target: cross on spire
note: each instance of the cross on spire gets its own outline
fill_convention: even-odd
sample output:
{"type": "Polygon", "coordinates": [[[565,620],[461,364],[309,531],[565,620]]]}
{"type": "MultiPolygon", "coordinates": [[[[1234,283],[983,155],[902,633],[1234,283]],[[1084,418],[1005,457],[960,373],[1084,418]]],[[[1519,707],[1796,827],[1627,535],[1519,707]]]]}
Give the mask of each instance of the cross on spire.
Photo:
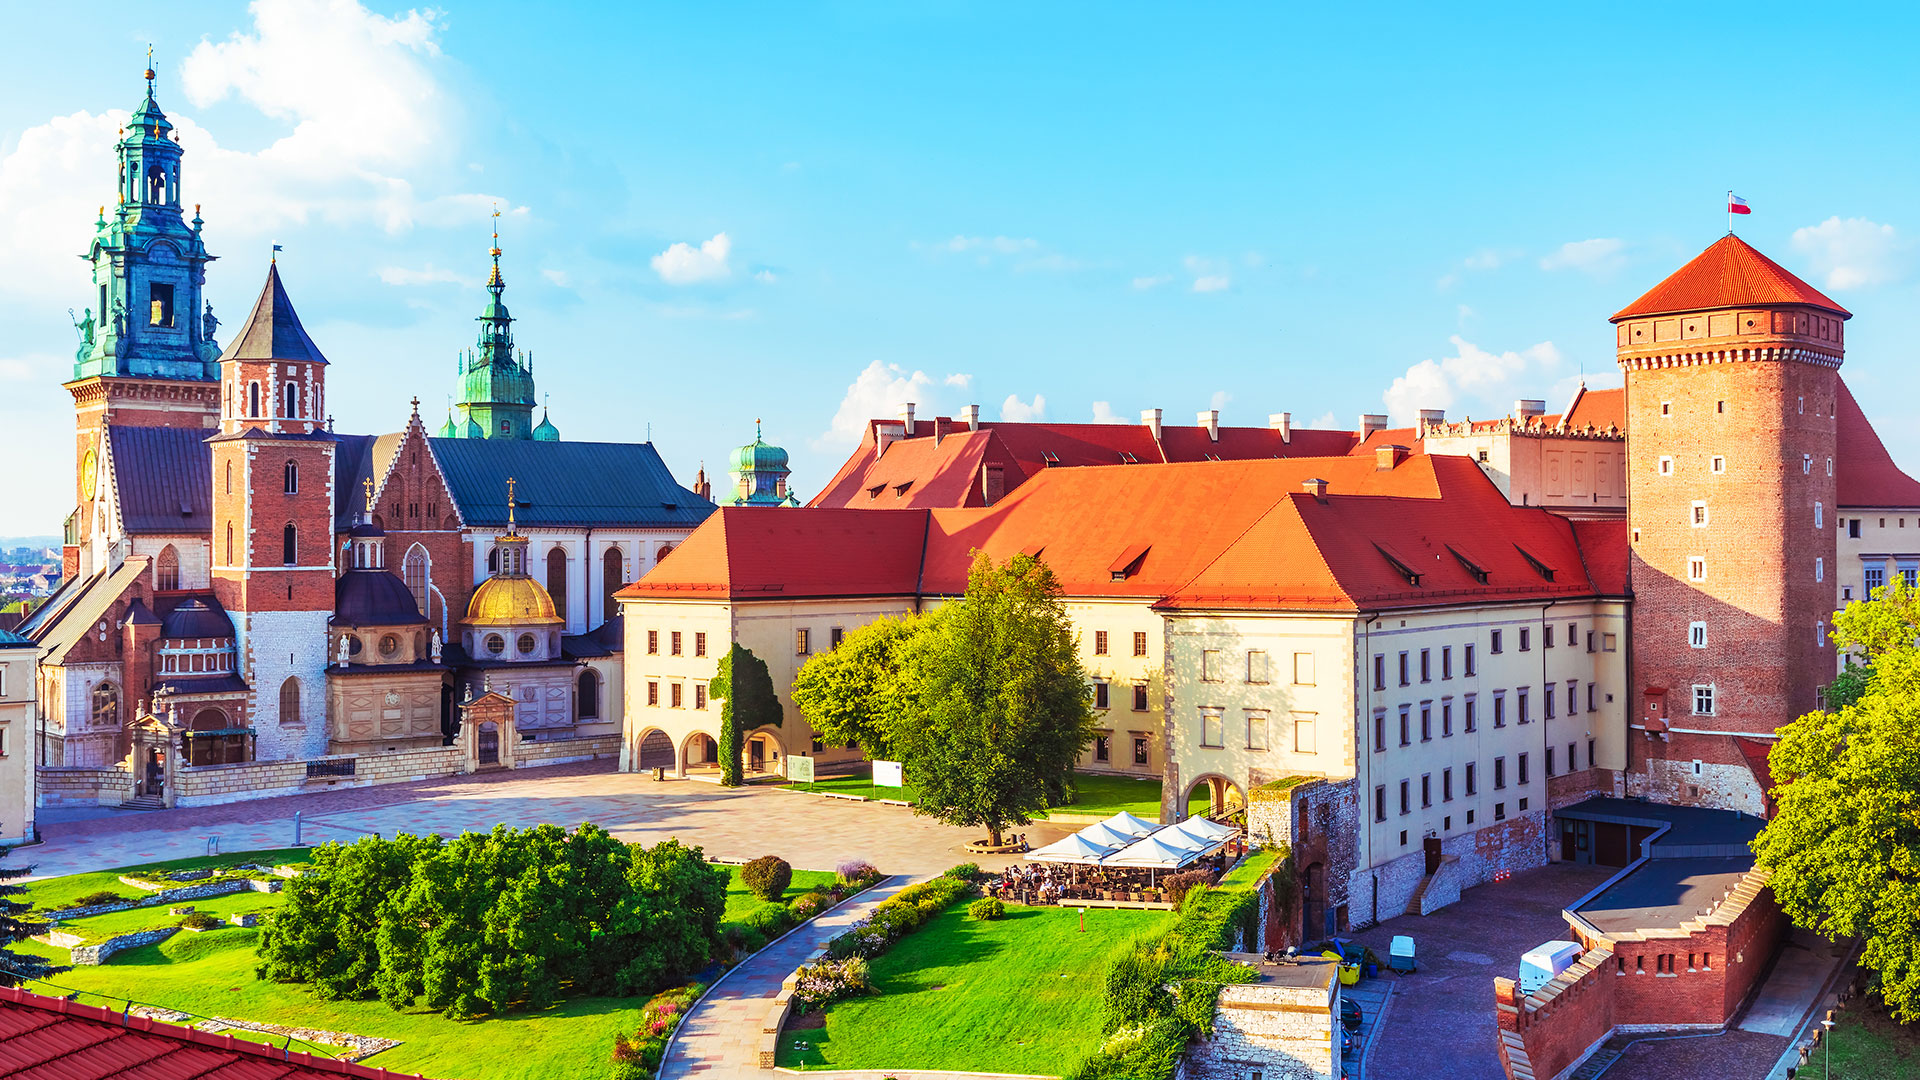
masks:
{"type": "Polygon", "coordinates": [[[151,95],[155,78],[155,71],[153,67],[153,47],[150,42],[147,47],[147,62],[144,76],[149,85],[149,91],[151,95]]]}
{"type": "Polygon", "coordinates": [[[510,476],[507,480],[507,499],[509,515],[508,536],[516,535],[515,506],[515,492],[516,480],[510,476]]]}
{"type": "Polygon", "coordinates": [[[365,493],[365,508],[370,524],[374,508],[373,480],[369,477],[362,480],[365,493]]]}

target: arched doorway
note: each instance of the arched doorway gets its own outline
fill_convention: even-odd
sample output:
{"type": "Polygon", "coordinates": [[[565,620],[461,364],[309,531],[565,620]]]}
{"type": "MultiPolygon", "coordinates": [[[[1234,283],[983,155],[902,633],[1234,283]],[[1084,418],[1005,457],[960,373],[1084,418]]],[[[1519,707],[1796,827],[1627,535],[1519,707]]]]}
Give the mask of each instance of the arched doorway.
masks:
{"type": "Polygon", "coordinates": [[[694,732],[683,742],[683,748],[680,775],[685,776],[688,771],[703,768],[709,769],[717,767],[719,749],[717,741],[711,736],[703,732],[694,732]]]}
{"type": "Polygon", "coordinates": [[[599,705],[600,677],[593,669],[588,668],[581,671],[577,681],[575,718],[579,721],[589,722],[598,720],[600,715],[599,705]]]}
{"type": "Polygon", "coordinates": [[[1193,793],[1205,785],[1208,797],[1208,807],[1204,812],[1207,817],[1216,820],[1228,819],[1244,814],[1246,802],[1243,790],[1231,780],[1218,774],[1208,774],[1197,778],[1188,788],[1182,806],[1190,805],[1193,793]]]}
{"type": "Polygon", "coordinates": [[[746,776],[763,775],[780,770],[780,745],[775,736],[765,732],[755,732],[746,739],[744,771],[746,776]]]}
{"type": "Polygon", "coordinates": [[[240,763],[250,760],[248,749],[249,735],[245,730],[231,727],[227,713],[217,708],[204,708],[194,715],[184,741],[185,747],[182,763],[190,767],[240,763]]]}
{"type": "Polygon", "coordinates": [[[671,739],[664,732],[657,729],[650,729],[644,733],[640,741],[638,767],[642,771],[649,771],[656,768],[675,769],[676,765],[675,753],[671,739]]]}

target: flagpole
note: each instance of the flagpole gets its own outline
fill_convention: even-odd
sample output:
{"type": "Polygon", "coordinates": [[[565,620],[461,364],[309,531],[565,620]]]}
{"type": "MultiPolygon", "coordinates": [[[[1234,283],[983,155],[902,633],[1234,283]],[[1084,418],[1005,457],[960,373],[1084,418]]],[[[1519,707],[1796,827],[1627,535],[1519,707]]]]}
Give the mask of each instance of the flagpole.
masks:
{"type": "Polygon", "coordinates": [[[1728,234],[1732,235],[1734,230],[1733,223],[1733,212],[1732,193],[1730,188],[1727,193],[1727,200],[1728,234]]]}

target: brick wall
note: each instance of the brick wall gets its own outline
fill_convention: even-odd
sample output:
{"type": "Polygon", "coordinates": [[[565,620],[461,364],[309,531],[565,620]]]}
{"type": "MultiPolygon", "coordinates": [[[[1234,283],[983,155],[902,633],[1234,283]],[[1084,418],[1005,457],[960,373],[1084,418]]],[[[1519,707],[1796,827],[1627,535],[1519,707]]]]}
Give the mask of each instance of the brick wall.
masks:
{"type": "Polygon", "coordinates": [[[176,804],[181,807],[204,806],[293,794],[332,787],[363,787],[456,775],[461,771],[460,751],[455,747],[437,747],[429,749],[357,757],[354,776],[307,779],[306,760],[268,761],[179,769],[175,786],[176,804]]]}
{"type": "Polygon", "coordinates": [[[1337,981],[1330,987],[1291,987],[1262,983],[1224,987],[1216,1010],[1212,1035],[1195,1041],[1189,1053],[1187,1075],[1192,1080],[1242,1080],[1253,1070],[1278,1080],[1330,1080],[1337,1075],[1338,1044],[1334,1029],[1339,999],[1337,981]]]}
{"type": "Polygon", "coordinates": [[[1613,955],[1603,948],[1589,950],[1571,968],[1533,994],[1521,1000],[1514,979],[1494,978],[1500,1058],[1509,1078],[1517,1080],[1552,1080],[1585,1058],[1612,1033],[1614,1021],[1612,973],[1613,955]]]}
{"type": "Polygon", "coordinates": [[[566,739],[543,740],[520,743],[515,749],[515,768],[525,768],[617,757],[620,752],[621,737],[616,734],[566,739]]]}
{"type": "Polygon", "coordinates": [[[1548,807],[1552,810],[1575,804],[1595,796],[1620,797],[1626,793],[1625,783],[1619,770],[1600,768],[1589,768],[1568,773],[1564,772],[1547,779],[1548,807]]]}
{"type": "Polygon", "coordinates": [[[118,805],[132,796],[132,776],[126,769],[44,766],[37,769],[38,806],[43,807],[118,805]]]}

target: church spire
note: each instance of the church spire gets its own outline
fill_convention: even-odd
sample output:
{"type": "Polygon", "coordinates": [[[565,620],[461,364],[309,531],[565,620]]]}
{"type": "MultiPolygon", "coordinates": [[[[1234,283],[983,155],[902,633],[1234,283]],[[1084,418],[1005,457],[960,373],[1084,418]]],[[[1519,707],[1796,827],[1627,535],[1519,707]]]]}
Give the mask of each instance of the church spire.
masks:
{"type": "Polygon", "coordinates": [[[461,379],[460,396],[454,407],[459,417],[455,425],[464,437],[522,440],[536,437],[532,414],[535,401],[531,365],[516,353],[512,327],[513,320],[503,299],[505,283],[500,264],[502,252],[498,229],[501,213],[496,206],[491,215],[493,219],[489,255],[491,264],[486,286],[489,297],[477,321],[481,324],[475,349],[464,355],[459,366],[461,379]]]}

